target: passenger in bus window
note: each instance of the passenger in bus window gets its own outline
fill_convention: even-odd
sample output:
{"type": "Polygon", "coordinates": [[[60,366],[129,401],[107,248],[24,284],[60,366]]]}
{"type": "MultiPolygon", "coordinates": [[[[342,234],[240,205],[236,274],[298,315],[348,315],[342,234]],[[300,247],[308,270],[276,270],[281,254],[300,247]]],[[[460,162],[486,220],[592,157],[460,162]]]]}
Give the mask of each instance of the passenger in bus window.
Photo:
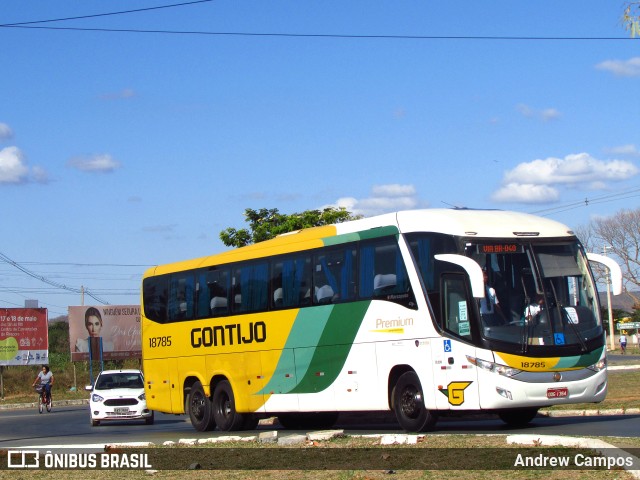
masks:
{"type": "Polygon", "coordinates": [[[507,323],[506,322],[504,315],[502,311],[494,288],[491,287],[488,282],[488,274],[485,268],[483,272],[485,295],[480,301],[480,311],[482,320],[485,326],[496,326],[507,323]]]}
{"type": "Polygon", "coordinates": [[[540,294],[536,294],[534,301],[529,305],[525,308],[524,317],[527,321],[531,321],[533,319],[543,310],[544,306],[544,295],[540,294]]]}

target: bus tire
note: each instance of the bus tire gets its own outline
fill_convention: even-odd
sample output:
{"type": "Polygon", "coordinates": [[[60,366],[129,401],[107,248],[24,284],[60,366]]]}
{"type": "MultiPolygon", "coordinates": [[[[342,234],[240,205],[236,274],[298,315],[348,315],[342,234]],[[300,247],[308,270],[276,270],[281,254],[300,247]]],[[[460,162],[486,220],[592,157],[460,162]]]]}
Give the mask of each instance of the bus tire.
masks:
{"type": "Polygon", "coordinates": [[[227,380],[223,380],[216,385],[214,392],[212,401],[213,405],[213,416],[216,424],[221,431],[233,431],[242,430],[245,420],[245,416],[238,413],[235,407],[235,398],[230,384],[227,380]]]}
{"type": "Polygon", "coordinates": [[[403,429],[408,432],[420,432],[425,431],[433,427],[437,420],[436,415],[425,407],[423,391],[417,373],[410,371],[401,375],[394,388],[392,395],[393,407],[398,422],[403,429]]]}
{"type": "Polygon", "coordinates": [[[529,424],[536,416],[538,412],[538,407],[532,407],[530,408],[520,408],[504,410],[498,412],[499,418],[505,423],[511,427],[523,427],[529,424]]]}
{"type": "Polygon", "coordinates": [[[213,430],[215,427],[215,420],[213,414],[212,402],[206,395],[202,386],[201,382],[197,381],[192,385],[189,395],[189,414],[191,422],[194,428],[199,431],[204,431],[213,430]]]}

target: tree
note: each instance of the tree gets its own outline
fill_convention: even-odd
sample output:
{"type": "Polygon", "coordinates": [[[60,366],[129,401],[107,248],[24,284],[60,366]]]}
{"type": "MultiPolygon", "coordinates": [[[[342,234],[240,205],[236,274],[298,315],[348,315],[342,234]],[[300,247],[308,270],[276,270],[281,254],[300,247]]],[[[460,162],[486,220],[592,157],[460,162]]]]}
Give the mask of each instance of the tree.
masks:
{"type": "Polygon", "coordinates": [[[634,290],[640,290],[640,209],[634,210],[621,210],[611,217],[592,220],[592,230],[601,248],[606,247],[607,251],[611,253],[620,260],[623,276],[623,281],[627,291],[640,308],[640,299],[631,293],[629,287],[634,290]]]}
{"type": "Polygon", "coordinates": [[[237,229],[230,227],[220,232],[219,237],[225,245],[231,247],[240,247],[267,240],[282,234],[301,229],[344,222],[361,218],[362,216],[353,214],[344,208],[327,207],[322,210],[308,210],[301,213],[283,214],[276,209],[265,209],[255,210],[247,208],[244,213],[245,219],[249,224],[249,228],[237,229]]]}
{"type": "Polygon", "coordinates": [[[632,37],[640,36],[640,1],[634,1],[630,2],[626,2],[625,7],[622,18],[622,23],[625,29],[629,31],[632,37]]]}

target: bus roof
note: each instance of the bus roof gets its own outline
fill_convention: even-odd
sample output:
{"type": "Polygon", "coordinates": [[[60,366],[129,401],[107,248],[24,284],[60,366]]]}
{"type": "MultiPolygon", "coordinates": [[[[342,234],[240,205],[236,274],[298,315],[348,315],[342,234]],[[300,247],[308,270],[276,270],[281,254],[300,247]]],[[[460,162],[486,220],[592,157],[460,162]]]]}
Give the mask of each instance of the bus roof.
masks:
{"type": "Polygon", "coordinates": [[[273,239],[221,253],[151,268],[145,275],[167,273],[179,269],[195,268],[200,266],[222,264],[238,261],[321,247],[326,244],[326,240],[339,235],[357,234],[377,228],[392,227],[399,233],[420,232],[431,232],[480,238],[498,238],[511,239],[528,236],[542,238],[575,236],[573,232],[565,225],[556,221],[525,213],[497,210],[449,209],[424,209],[395,212],[337,224],[306,229],[281,235],[273,239]]]}

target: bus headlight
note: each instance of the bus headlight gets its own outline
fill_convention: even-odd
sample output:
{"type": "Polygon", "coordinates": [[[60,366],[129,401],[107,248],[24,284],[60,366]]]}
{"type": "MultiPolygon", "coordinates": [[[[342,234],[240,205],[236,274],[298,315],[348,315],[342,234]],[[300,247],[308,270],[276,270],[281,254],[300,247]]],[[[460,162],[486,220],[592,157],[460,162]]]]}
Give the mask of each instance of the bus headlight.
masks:
{"type": "Polygon", "coordinates": [[[481,369],[502,375],[508,377],[512,377],[522,372],[521,370],[504,365],[499,364],[491,362],[467,355],[466,357],[469,362],[474,365],[481,369]]]}
{"type": "Polygon", "coordinates": [[[606,358],[603,358],[595,364],[588,366],[587,368],[593,371],[598,372],[604,370],[607,366],[607,362],[606,358]]]}

